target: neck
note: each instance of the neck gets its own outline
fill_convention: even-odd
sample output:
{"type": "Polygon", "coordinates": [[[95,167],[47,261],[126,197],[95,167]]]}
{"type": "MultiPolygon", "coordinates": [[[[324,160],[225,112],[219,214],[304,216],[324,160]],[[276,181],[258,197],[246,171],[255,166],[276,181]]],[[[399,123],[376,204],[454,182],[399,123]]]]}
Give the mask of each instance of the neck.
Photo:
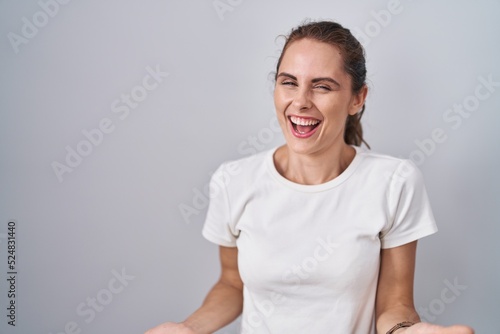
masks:
{"type": "Polygon", "coordinates": [[[289,180],[296,183],[308,185],[315,185],[327,182],[339,176],[350,164],[356,155],[356,151],[350,146],[342,142],[341,145],[334,146],[325,151],[312,154],[302,154],[294,152],[286,145],[279,148],[275,153],[274,160],[276,167],[279,173],[289,180]]]}

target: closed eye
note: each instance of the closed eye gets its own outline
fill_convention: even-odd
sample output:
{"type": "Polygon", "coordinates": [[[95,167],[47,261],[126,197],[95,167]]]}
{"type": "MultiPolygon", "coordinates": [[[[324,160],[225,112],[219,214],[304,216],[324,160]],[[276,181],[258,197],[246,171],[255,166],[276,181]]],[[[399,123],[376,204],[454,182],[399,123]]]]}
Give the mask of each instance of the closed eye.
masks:
{"type": "Polygon", "coordinates": [[[281,85],[290,86],[297,86],[297,84],[295,82],[286,80],[284,81],[283,82],[282,80],[281,85]]]}
{"type": "Polygon", "coordinates": [[[318,88],[322,90],[328,91],[332,91],[331,87],[324,85],[317,85],[319,86],[315,86],[314,88],[318,88]]]}

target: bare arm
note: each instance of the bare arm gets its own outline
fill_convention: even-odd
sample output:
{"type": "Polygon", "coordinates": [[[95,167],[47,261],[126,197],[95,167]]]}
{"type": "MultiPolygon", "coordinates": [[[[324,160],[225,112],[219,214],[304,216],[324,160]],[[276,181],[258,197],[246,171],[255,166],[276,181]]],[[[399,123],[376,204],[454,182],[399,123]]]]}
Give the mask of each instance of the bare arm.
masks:
{"type": "Polygon", "coordinates": [[[219,250],[221,266],[221,275],[218,281],[213,287],[207,295],[201,307],[197,310],[183,322],[179,324],[171,323],[165,323],[150,330],[145,334],[198,334],[211,333],[223,327],[231,322],[241,314],[243,305],[243,284],[239,272],[237,259],[238,257],[238,251],[236,247],[233,248],[220,246],[219,250]]]}
{"type": "Polygon", "coordinates": [[[454,326],[446,327],[425,323],[418,323],[420,319],[414,307],[413,296],[413,291],[415,260],[417,241],[401,246],[389,249],[383,249],[381,252],[381,261],[376,303],[376,323],[377,333],[382,334],[386,334],[395,324],[405,321],[413,322],[418,324],[413,326],[396,330],[393,334],[473,334],[474,332],[470,327],[464,326],[454,326]]]}
{"type": "Polygon", "coordinates": [[[397,323],[405,321],[419,322],[420,318],[414,308],[413,291],[415,260],[417,241],[398,247],[381,250],[381,258],[379,279],[377,291],[376,308],[376,321],[377,333],[384,334],[397,323]]]}

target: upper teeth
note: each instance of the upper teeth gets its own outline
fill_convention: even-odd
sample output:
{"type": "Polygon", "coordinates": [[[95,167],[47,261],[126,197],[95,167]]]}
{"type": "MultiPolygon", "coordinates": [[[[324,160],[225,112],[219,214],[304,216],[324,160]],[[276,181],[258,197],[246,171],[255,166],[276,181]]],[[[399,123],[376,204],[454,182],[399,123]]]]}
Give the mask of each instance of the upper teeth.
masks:
{"type": "Polygon", "coordinates": [[[294,116],[291,116],[290,118],[293,123],[299,125],[303,126],[307,126],[314,125],[320,122],[319,120],[313,119],[308,118],[308,119],[298,117],[294,116]]]}

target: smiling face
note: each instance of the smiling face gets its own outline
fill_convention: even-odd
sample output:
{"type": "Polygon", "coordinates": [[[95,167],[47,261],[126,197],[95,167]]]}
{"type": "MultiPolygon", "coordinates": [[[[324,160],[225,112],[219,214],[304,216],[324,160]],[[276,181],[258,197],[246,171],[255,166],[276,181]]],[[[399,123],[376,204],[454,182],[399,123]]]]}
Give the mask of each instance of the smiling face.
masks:
{"type": "Polygon", "coordinates": [[[356,114],[363,106],[366,95],[366,86],[357,94],[353,94],[351,77],[345,72],[342,56],[337,47],[311,39],[304,38],[290,44],[284,54],[278,70],[274,95],[274,99],[277,116],[283,131],[288,147],[294,152],[302,154],[313,154],[322,153],[344,144],[344,130],[347,116],[356,114]]]}

